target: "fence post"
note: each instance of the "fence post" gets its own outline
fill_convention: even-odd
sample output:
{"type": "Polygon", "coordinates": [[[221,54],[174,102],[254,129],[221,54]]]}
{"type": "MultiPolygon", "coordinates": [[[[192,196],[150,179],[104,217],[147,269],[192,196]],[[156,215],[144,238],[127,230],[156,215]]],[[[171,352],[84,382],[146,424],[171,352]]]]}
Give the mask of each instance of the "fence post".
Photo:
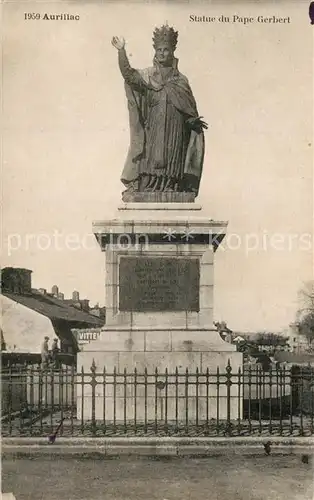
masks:
{"type": "Polygon", "coordinates": [[[53,424],[54,406],[54,371],[53,367],[51,367],[50,374],[50,396],[51,402],[50,421],[50,431],[52,435],[54,431],[53,428],[53,424]]]}
{"type": "Polygon", "coordinates": [[[299,374],[300,394],[300,400],[299,398],[300,406],[300,426],[299,435],[302,436],[304,435],[303,416],[304,396],[304,385],[303,376],[304,370],[303,372],[303,368],[301,365],[299,374]]]}
{"type": "MultiPolygon", "coordinates": [[[[59,394],[60,398],[59,401],[61,413],[61,421],[63,421],[64,415],[64,369],[61,367],[59,370],[59,394]]],[[[62,434],[63,426],[62,426],[60,430],[60,434],[62,434]]]]}
{"type": "Polygon", "coordinates": [[[189,414],[188,408],[189,388],[189,372],[188,368],[186,368],[185,377],[185,433],[188,434],[189,430],[189,414]]]}
{"type": "Polygon", "coordinates": [[[232,375],[231,371],[232,369],[230,363],[230,359],[228,359],[228,361],[226,369],[226,377],[227,397],[227,426],[226,433],[230,435],[231,431],[231,395],[232,375]]]}
{"type": "Polygon", "coordinates": [[[206,373],[206,432],[207,435],[209,431],[209,369],[207,366],[206,373]]]}
{"type": "Polygon", "coordinates": [[[196,386],[195,391],[196,397],[195,402],[196,420],[195,418],[196,427],[200,426],[199,425],[199,369],[200,368],[196,367],[196,386]]]}
{"type": "Polygon", "coordinates": [[[25,361],[20,372],[20,406],[20,429],[24,428],[23,427],[25,410],[27,405],[27,388],[26,390],[27,384],[27,364],[25,361]]]}
{"type": "Polygon", "coordinates": [[[179,413],[179,377],[178,368],[176,365],[175,372],[175,432],[178,432],[179,428],[178,411],[179,413]]]}
{"type": "Polygon", "coordinates": [[[217,435],[219,435],[220,425],[220,380],[220,373],[219,366],[217,366],[216,375],[216,429],[217,435]]]}
{"type": "Polygon", "coordinates": [[[105,435],[106,433],[106,396],[107,398],[106,391],[106,368],[104,365],[103,372],[103,431],[105,435]]]}
{"type": "Polygon", "coordinates": [[[167,435],[168,433],[168,369],[166,366],[165,371],[165,431],[167,435]]]}
{"type": "Polygon", "coordinates": [[[311,435],[313,435],[313,431],[314,409],[314,386],[313,367],[311,366],[309,367],[310,371],[310,405],[311,423],[311,435]]]}
{"type": "MultiPolygon", "coordinates": [[[[249,433],[250,435],[252,431],[251,411],[252,393],[252,369],[251,365],[249,365],[248,370],[248,413],[249,433]]],[[[256,373],[256,369],[255,372],[255,377],[257,376],[256,373]]]]}
{"type": "Polygon", "coordinates": [[[71,435],[73,435],[74,427],[74,416],[73,416],[75,405],[75,376],[74,365],[71,365],[71,413],[70,417],[71,421],[71,435]]]}
{"type": "Polygon", "coordinates": [[[85,374],[83,365],[82,364],[81,371],[81,378],[80,382],[81,386],[81,431],[83,435],[84,433],[84,428],[85,430],[84,421],[84,396],[85,398],[84,390],[85,378],[85,374]]]}
{"type": "Polygon", "coordinates": [[[12,433],[12,396],[13,390],[12,383],[13,385],[12,372],[12,367],[10,363],[8,373],[8,409],[9,429],[9,435],[13,434],[12,433]]]}
{"type": "Polygon", "coordinates": [[[242,405],[243,397],[242,391],[244,383],[244,379],[243,374],[241,371],[241,367],[239,366],[238,370],[237,385],[237,393],[238,417],[238,435],[242,434],[241,433],[241,422],[243,411],[242,405]]]}
{"type": "MultiPolygon", "coordinates": [[[[30,424],[30,434],[32,437],[33,431],[33,422],[34,402],[34,367],[32,364],[30,369],[29,384],[29,403],[28,408],[29,406],[30,424]]],[[[28,392],[28,387],[27,390],[28,392]]]]}
{"type": "MultiPolygon", "coordinates": [[[[43,389],[43,372],[45,369],[42,364],[38,372],[38,406],[40,421],[40,432],[42,435],[43,431],[43,411],[42,407],[43,389]]],[[[62,412],[62,408],[61,406],[61,410],[62,412]]]]}
{"type": "Polygon", "coordinates": [[[134,371],[134,432],[136,435],[137,431],[137,383],[138,385],[137,378],[137,370],[135,366],[134,371]]]}
{"type": "Polygon", "coordinates": [[[273,374],[273,370],[271,365],[270,367],[269,372],[269,385],[268,383],[269,389],[269,409],[268,413],[269,417],[269,433],[272,434],[272,403],[271,405],[272,400],[273,388],[272,390],[273,382],[272,378],[273,374]]]}
{"type": "Polygon", "coordinates": [[[148,382],[147,377],[147,367],[145,367],[144,372],[144,394],[145,392],[144,399],[144,407],[145,405],[144,412],[144,432],[146,435],[148,427],[147,426],[147,386],[148,382]]]}
{"type": "Polygon", "coordinates": [[[117,371],[116,366],[114,366],[113,373],[113,431],[115,435],[117,430],[116,425],[116,412],[117,394],[117,371]]]}
{"type": "Polygon", "coordinates": [[[91,378],[92,398],[92,409],[91,413],[92,429],[92,435],[95,436],[96,434],[96,419],[95,412],[96,414],[95,408],[96,394],[96,387],[97,383],[96,378],[96,366],[94,358],[93,359],[91,368],[91,378]]]}
{"type": "Polygon", "coordinates": [[[157,387],[158,379],[158,369],[156,366],[155,371],[154,387],[155,391],[155,416],[154,429],[155,435],[157,434],[158,426],[158,391],[157,387]]]}

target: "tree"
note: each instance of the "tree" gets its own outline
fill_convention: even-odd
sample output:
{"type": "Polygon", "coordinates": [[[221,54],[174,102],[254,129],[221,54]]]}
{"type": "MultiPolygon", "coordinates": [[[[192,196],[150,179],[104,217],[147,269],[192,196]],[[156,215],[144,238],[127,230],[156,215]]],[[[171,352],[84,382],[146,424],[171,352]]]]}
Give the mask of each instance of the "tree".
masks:
{"type": "Polygon", "coordinates": [[[257,344],[263,346],[274,346],[272,347],[280,346],[284,346],[286,345],[289,338],[276,333],[260,332],[257,336],[255,342],[257,344]]]}
{"type": "Polygon", "coordinates": [[[3,332],[1,328],[0,330],[1,332],[1,351],[5,351],[6,349],[6,344],[4,338],[3,332]]]}
{"type": "Polygon", "coordinates": [[[314,280],[305,284],[304,288],[300,292],[300,296],[302,303],[302,308],[298,310],[297,317],[297,328],[299,334],[305,336],[308,340],[311,345],[314,339],[314,280]]]}
{"type": "Polygon", "coordinates": [[[310,281],[306,283],[305,282],[304,286],[299,293],[299,298],[302,306],[299,310],[298,312],[298,316],[299,318],[306,314],[314,312],[314,281],[310,281]]]}
{"type": "Polygon", "coordinates": [[[301,321],[299,321],[298,326],[298,330],[299,334],[305,336],[308,340],[311,345],[314,339],[314,311],[310,311],[312,312],[307,313],[301,321]]]}

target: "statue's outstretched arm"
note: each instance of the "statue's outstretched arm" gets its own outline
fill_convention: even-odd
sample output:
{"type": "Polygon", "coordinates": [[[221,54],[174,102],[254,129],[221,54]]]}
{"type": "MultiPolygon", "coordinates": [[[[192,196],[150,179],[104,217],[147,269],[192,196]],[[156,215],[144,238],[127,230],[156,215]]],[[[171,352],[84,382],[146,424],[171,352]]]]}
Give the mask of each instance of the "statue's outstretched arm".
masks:
{"type": "Polygon", "coordinates": [[[124,47],[118,51],[118,55],[119,67],[122,75],[126,83],[136,90],[143,93],[146,88],[146,83],[138,71],[131,67],[124,47]]]}

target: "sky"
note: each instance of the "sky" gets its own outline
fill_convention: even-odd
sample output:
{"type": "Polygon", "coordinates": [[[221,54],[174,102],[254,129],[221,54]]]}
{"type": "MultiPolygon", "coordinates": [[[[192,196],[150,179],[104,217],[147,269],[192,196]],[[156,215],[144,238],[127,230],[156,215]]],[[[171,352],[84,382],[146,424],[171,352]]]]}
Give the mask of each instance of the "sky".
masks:
{"type": "Polygon", "coordinates": [[[17,266],[33,269],[33,287],[50,289],[55,283],[67,297],[76,289],[93,303],[105,304],[105,259],[91,233],[93,220],[108,219],[121,202],[120,178],[129,142],[128,116],[122,78],[117,67],[117,53],[110,43],[113,35],[125,36],[130,63],[137,68],[150,67],[153,55],[151,40],[154,28],[167,22],[179,31],[177,54],[180,71],[188,77],[200,112],[209,124],[203,175],[197,203],[202,204],[203,216],[229,222],[227,235],[215,258],[215,320],[225,320],[231,328],[241,331],[285,329],[294,318],[298,307],[298,293],[304,282],[313,279],[313,30],[308,17],[308,2],[210,2],[115,2],[7,2],[2,5],[3,47],[2,103],[3,117],[2,149],[3,251],[2,266],[17,266]],[[80,16],[79,21],[48,21],[41,18],[46,14],[67,13],[80,16]],[[276,24],[256,21],[258,16],[290,17],[290,23],[276,24]],[[216,17],[212,23],[190,22],[190,15],[216,17]],[[252,23],[232,22],[234,16],[254,18],[252,23]],[[26,13],[38,13],[41,19],[25,20],[26,13]],[[230,17],[231,23],[218,21],[221,15],[230,17]]]}

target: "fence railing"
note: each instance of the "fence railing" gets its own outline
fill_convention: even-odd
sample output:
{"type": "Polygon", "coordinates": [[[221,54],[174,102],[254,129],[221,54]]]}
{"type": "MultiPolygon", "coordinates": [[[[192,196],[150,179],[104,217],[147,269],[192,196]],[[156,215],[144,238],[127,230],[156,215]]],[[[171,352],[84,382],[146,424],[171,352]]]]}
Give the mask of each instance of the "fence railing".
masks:
{"type": "Polygon", "coordinates": [[[10,368],[1,372],[2,391],[2,436],[43,436],[51,434],[60,426],[59,433],[64,436],[93,436],[176,435],[185,436],[314,435],[314,369],[309,367],[294,369],[277,368],[266,371],[259,367],[245,367],[233,372],[229,364],[223,371],[218,368],[215,372],[181,369],[159,371],[115,370],[108,372],[105,367],[100,373],[93,364],[90,370],[77,371],[73,366],[57,370],[44,370],[40,368],[20,369],[10,368]]]}

